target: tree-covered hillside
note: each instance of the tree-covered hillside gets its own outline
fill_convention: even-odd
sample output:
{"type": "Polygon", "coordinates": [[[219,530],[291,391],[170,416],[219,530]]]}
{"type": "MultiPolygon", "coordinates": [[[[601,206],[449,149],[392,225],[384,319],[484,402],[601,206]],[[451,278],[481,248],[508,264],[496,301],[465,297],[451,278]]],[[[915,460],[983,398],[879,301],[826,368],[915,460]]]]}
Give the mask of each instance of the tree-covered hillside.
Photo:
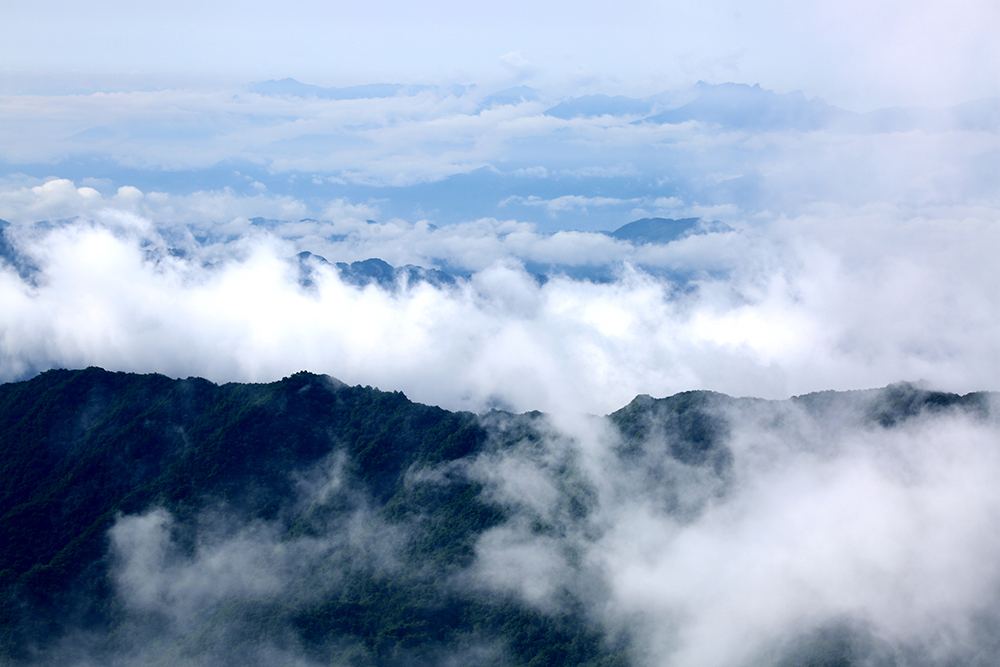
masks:
{"type": "Polygon", "coordinates": [[[109,656],[130,652],[136,615],[111,591],[108,532],[119,518],[163,507],[173,517],[170,531],[190,550],[206,531],[205,513],[223,514],[238,525],[268,524],[279,543],[338,534],[361,513],[395,542],[375,546],[400,561],[387,569],[370,555],[329,553],[301,576],[313,589],[273,601],[231,600],[175,648],[190,660],[231,654],[242,665],[256,644],[229,636],[235,626],[258,639],[272,633],[316,659],[347,655],[349,664],[426,664],[457,645],[501,645],[517,664],[601,664],[615,654],[592,628],[569,616],[548,617],[510,599],[484,598],[452,590],[442,582],[470,561],[475,536],[503,519],[503,508],[481,501],[479,484],[455,476],[447,484],[408,482],[407,476],[481,451],[489,436],[475,416],[412,403],[401,394],[344,385],[331,378],[301,373],[272,384],[218,386],[201,379],[172,380],[162,376],[113,373],[91,368],[79,371],[48,371],[30,381],[0,386],[0,444],[3,484],[0,493],[0,557],[3,593],[3,657],[8,661],[51,659],[52,648],[86,627],[92,652],[109,656]],[[318,494],[307,487],[337,475],[338,488],[318,494]],[[215,626],[226,626],[226,636],[214,636],[215,626]]]}
{"type": "MultiPolygon", "coordinates": [[[[635,627],[611,621],[596,600],[613,600],[587,552],[615,527],[608,520],[608,498],[634,496],[676,522],[689,522],[731,493],[740,476],[731,442],[736,423],[772,429],[793,420],[848,413],[860,429],[888,429],[925,414],[958,410],[980,420],[988,417],[990,396],[939,394],[901,385],[873,392],[815,394],[779,403],[738,398],[693,391],[658,400],[643,396],[591,426],[594,437],[610,444],[604,466],[618,477],[596,478],[580,435],[561,434],[542,414],[456,413],[411,402],[401,394],[354,386],[305,372],[268,384],[214,384],[203,380],[89,370],[46,372],[26,382],[0,385],[0,661],[10,665],[397,664],[624,665],[636,661],[635,627]]],[[[781,655],[811,655],[809,664],[852,664],[864,644],[842,624],[819,629],[813,653],[797,644],[781,655]]]]}

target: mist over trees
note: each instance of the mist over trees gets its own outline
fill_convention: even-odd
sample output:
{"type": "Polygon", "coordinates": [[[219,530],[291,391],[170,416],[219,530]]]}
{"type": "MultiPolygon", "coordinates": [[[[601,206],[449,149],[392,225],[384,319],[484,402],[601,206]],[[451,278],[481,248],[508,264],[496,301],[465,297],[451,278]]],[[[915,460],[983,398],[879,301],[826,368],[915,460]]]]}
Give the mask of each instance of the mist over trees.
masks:
{"type": "Polygon", "coordinates": [[[223,384],[89,369],[47,371],[26,382],[0,385],[2,652],[9,665],[302,664],[398,665],[481,664],[540,665],[752,664],[885,665],[987,664],[997,648],[992,626],[1000,617],[998,547],[987,533],[1000,501],[991,481],[1000,468],[994,395],[933,393],[906,383],[864,392],[824,392],[782,401],[732,398],[712,392],[687,392],[659,400],[643,395],[606,417],[561,418],[540,413],[458,413],[410,402],[405,396],[302,372],[270,384],[223,384]]]}
{"type": "Polygon", "coordinates": [[[220,0],[191,3],[90,3],[4,4],[0,98],[0,667],[552,667],[994,667],[1000,654],[1000,261],[1000,2],[717,2],[335,3],[304,0],[247,7],[220,0]]]}

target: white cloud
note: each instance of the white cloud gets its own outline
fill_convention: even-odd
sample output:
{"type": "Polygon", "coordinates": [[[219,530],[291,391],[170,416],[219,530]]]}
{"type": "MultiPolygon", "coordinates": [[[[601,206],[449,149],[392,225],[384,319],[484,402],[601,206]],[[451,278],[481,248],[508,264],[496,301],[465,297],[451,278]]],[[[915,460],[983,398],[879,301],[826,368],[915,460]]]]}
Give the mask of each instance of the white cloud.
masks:
{"type": "Polygon", "coordinates": [[[499,59],[501,64],[514,76],[517,81],[523,81],[535,74],[536,69],[525,57],[521,51],[514,51],[503,54],[499,59]]]}
{"type": "Polygon", "coordinates": [[[545,207],[550,214],[554,215],[568,211],[577,210],[584,212],[590,207],[624,206],[642,201],[638,199],[621,199],[610,197],[588,197],[580,195],[566,195],[550,199],[543,199],[534,195],[526,197],[512,196],[502,200],[501,206],[506,206],[515,202],[525,206],[545,207]]]}
{"type": "MultiPolygon", "coordinates": [[[[121,186],[114,195],[107,197],[96,190],[86,186],[77,187],[68,179],[50,179],[39,185],[12,183],[0,186],[0,218],[13,222],[24,223],[45,220],[56,220],[81,216],[101,215],[107,211],[125,211],[146,216],[152,219],[176,222],[226,222],[240,216],[249,217],[260,216],[281,219],[305,217],[311,210],[303,203],[291,197],[259,194],[251,197],[238,196],[229,188],[219,191],[202,191],[187,195],[172,195],[161,192],[144,193],[134,186],[121,186]]],[[[357,211],[370,210],[362,206],[357,211]]]]}
{"type": "MultiPolygon", "coordinates": [[[[990,371],[1000,360],[999,276],[989,250],[997,244],[993,208],[955,208],[922,210],[826,208],[804,217],[763,219],[740,224],[741,231],[693,235],[667,245],[634,247],[599,234],[566,231],[549,236],[522,222],[488,220],[440,228],[394,220],[369,225],[366,207],[335,201],[332,220],[281,224],[264,231],[238,216],[223,224],[155,225],[125,206],[102,208],[95,218],[46,230],[17,224],[8,232],[41,271],[33,288],[8,269],[0,274],[3,336],[2,373],[7,379],[44,367],[98,365],[120,370],[157,371],[176,376],[202,375],[217,381],[274,379],[305,368],[348,381],[398,389],[423,402],[477,409],[496,398],[518,408],[606,413],[641,393],[663,395],[696,387],[736,394],[778,397],[821,389],[878,386],[902,379],[925,379],[940,387],[962,391],[1000,388],[990,371]],[[396,293],[342,284],[328,267],[315,266],[313,291],[299,288],[293,255],[305,249],[335,262],[380,257],[395,265],[449,266],[473,272],[472,278],[450,289],[417,284],[396,293]],[[522,262],[612,267],[613,282],[595,283],[554,276],[541,285],[522,268],[522,262]],[[636,264],[692,280],[684,286],[633,268],[636,264]],[[183,258],[166,253],[170,245],[183,251],[183,258]]],[[[37,186],[60,197],[85,198],[70,183],[37,186]]]]}
{"type": "Polygon", "coordinates": [[[652,203],[653,206],[663,209],[675,209],[681,207],[684,203],[682,199],[678,197],[657,197],[652,203]]]}
{"type": "MultiPolygon", "coordinates": [[[[104,180],[88,185],[102,192],[111,187],[129,185],[136,169],[149,184],[142,190],[160,190],[161,170],[173,171],[175,194],[226,187],[219,173],[227,159],[250,162],[236,185],[278,195],[295,191],[298,197],[328,196],[325,184],[340,184],[336,197],[367,198],[373,185],[396,197],[394,189],[444,181],[459,174],[489,186],[468,191],[480,209],[471,215],[487,214],[501,198],[526,195],[514,181],[499,198],[491,182],[505,173],[560,182],[569,178],[603,178],[609,182],[599,193],[545,190],[546,208],[579,207],[577,198],[636,201],[636,206],[648,211],[656,200],[681,199],[694,206],[735,205],[744,210],[766,209],[792,213],[820,200],[861,205],[877,201],[940,204],[995,200],[997,174],[990,166],[999,141],[996,131],[918,130],[876,133],[831,129],[818,131],[726,132],[693,121],[674,125],[634,124],[617,117],[559,119],[542,114],[550,102],[479,108],[487,88],[458,97],[433,89],[412,96],[351,100],[278,98],[231,90],[175,90],[83,95],[12,95],[0,98],[0,138],[11,170],[21,165],[34,174],[61,174],[74,159],[105,161],[104,180]],[[289,179],[301,173],[317,188],[309,191],[289,179]],[[219,185],[208,188],[201,181],[206,175],[219,185]]],[[[425,210],[455,205],[446,200],[420,201],[425,210]]]]}
{"type": "Polygon", "coordinates": [[[617,455],[618,439],[603,424],[578,420],[546,435],[545,445],[528,444],[484,456],[476,469],[492,497],[507,505],[511,519],[479,540],[475,579],[488,589],[511,591],[543,609],[559,604],[555,590],[570,591],[607,630],[627,632],[636,664],[692,666],[739,665],[771,661],[817,630],[846,627],[873,636],[876,650],[912,651],[920,665],[946,656],[963,661],[993,650],[972,619],[995,619],[1000,570],[996,564],[1000,544],[988,527],[1000,516],[1000,497],[992,481],[1000,470],[996,424],[949,413],[919,418],[890,431],[864,424],[864,405],[846,402],[832,411],[807,413],[796,405],[745,405],[716,413],[731,425],[731,469],[720,478],[708,467],[686,466],[662,454],[669,444],[655,435],[631,458],[617,455]],[[565,513],[566,487],[589,489],[591,500],[585,518],[565,513]],[[686,495],[691,511],[679,514],[665,498],[686,495]]]}

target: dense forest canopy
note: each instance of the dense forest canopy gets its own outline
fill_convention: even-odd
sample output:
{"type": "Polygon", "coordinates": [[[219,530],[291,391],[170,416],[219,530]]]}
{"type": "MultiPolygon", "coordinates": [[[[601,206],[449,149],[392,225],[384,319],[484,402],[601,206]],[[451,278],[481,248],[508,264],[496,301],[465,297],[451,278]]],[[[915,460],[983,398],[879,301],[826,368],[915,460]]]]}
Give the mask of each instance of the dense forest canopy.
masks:
{"type": "MultiPolygon", "coordinates": [[[[984,456],[998,443],[992,394],[942,394],[903,384],[866,392],[818,393],[783,401],[739,399],[709,392],[687,392],[663,399],[641,396],[608,417],[582,417],[574,428],[537,413],[456,413],[412,402],[402,395],[303,372],[270,384],[223,384],[89,369],[47,371],[25,382],[0,385],[0,615],[2,660],[10,665],[273,665],[277,664],[418,665],[461,664],[560,665],[694,664],[704,647],[690,629],[716,611],[696,604],[710,589],[679,595],[676,581],[657,594],[656,568],[647,570],[645,594],[621,578],[631,569],[683,548],[684,540],[708,540],[719,517],[754,504],[784,486],[816,482],[801,497],[819,499],[832,478],[843,474],[861,500],[934,504],[939,487],[961,499],[947,477],[966,455],[984,456]],[[916,445],[944,429],[984,448],[925,451],[916,445]],[[645,537],[628,532],[631,520],[645,516],[645,537]],[[792,477],[782,471],[808,467],[821,473],[792,477]],[[651,548],[638,562],[621,554],[651,548]],[[870,468],[877,481],[851,475],[870,468]]],[[[739,650],[728,645],[752,624],[738,620],[718,653],[730,664],[943,664],[920,643],[938,641],[901,632],[868,599],[836,605],[815,591],[815,609],[795,622],[766,623],[739,650]]],[[[981,665],[997,646],[989,625],[1000,619],[995,593],[954,609],[917,599],[916,606],[949,618],[927,623],[939,635],[949,631],[952,616],[975,620],[964,644],[942,654],[981,665]]],[[[894,585],[915,586],[934,566],[895,575],[896,560],[837,542],[869,535],[833,535],[828,558],[848,557],[879,566],[894,585]]],[[[948,538],[952,516],[926,518],[919,538],[948,538]]],[[[967,515],[989,517],[1000,505],[981,495],[967,515]]],[[[730,519],[718,525],[767,531],[769,524],[730,519]]],[[[829,511],[798,507],[826,531],[829,511]]],[[[800,605],[774,582],[774,605],[800,605]]],[[[719,583],[732,584],[727,566],[719,564],[719,583]]],[[[973,464],[993,471],[995,453],[973,464]]],[[[751,590],[763,574],[744,571],[751,590]]],[[[977,566],[989,550],[968,555],[977,566]]],[[[734,540],[732,561],[744,558],[734,540]]]]}

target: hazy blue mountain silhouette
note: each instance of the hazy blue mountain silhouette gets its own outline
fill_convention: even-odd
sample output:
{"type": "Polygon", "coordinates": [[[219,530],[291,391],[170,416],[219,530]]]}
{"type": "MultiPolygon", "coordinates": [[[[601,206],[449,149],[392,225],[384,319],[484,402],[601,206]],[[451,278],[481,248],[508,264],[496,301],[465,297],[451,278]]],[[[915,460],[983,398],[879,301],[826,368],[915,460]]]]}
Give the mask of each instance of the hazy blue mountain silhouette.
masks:
{"type": "Polygon", "coordinates": [[[539,99],[539,90],[531,87],[522,85],[501,90],[494,93],[488,96],[483,100],[482,107],[487,108],[494,106],[515,105],[530,101],[535,101],[539,99]]]}
{"type": "Polygon", "coordinates": [[[624,96],[610,96],[602,94],[596,94],[574,98],[564,101],[545,111],[546,115],[564,119],[569,119],[579,117],[593,117],[605,115],[617,116],[649,114],[653,107],[653,103],[648,99],[632,98],[624,96]]]}
{"type": "Polygon", "coordinates": [[[7,265],[13,268],[23,280],[33,283],[39,271],[38,267],[29,259],[20,253],[8,238],[10,223],[4,220],[0,219],[0,266],[7,265]]]}
{"type": "MultiPolygon", "coordinates": [[[[342,281],[358,287],[376,285],[389,291],[396,291],[401,285],[425,283],[438,287],[452,286],[460,279],[468,278],[470,274],[466,271],[444,270],[413,265],[395,267],[377,257],[349,263],[342,262],[332,263],[322,256],[304,250],[297,255],[300,286],[311,289],[315,284],[315,266],[322,265],[335,267],[342,281]]],[[[731,227],[720,222],[707,222],[699,218],[674,219],[660,218],[645,218],[625,224],[613,231],[599,232],[636,246],[648,244],[666,244],[689,235],[731,231],[731,227]]],[[[555,274],[573,279],[601,283],[613,282],[616,278],[618,266],[614,263],[602,264],[574,265],[528,261],[524,269],[543,285],[555,274]]],[[[644,270],[678,282],[687,282],[691,272],[643,266],[644,270]]],[[[269,222],[261,218],[255,218],[262,226],[269,222]]]]}
{"type": "Polygon", "coordinates": [[[830,105],[818,98],[809,100],[799,91],[786,94],[780,94],[761,88],[759,84],[754,85],[727,83],[714,85],[700,82],[693,87],[697,98],[677,108],[646,118],[639,122],[675,124],[690,121],[717,124],[727,128],[755,130],[780,130],[785,129],[814,130],[855,115],[851,112],[830,105]]]}
{"type": "Polygon", "coordinates": [[[625,224],[614,231],[605,233],[617,239],[628,241],[636,245],[655,243],[669,243],[696,229],[701,219],[697,218],[674,219],[658,218],[645,218],[625,224]]]}
{"type": "Polygon", "coordinates": [[[359,287],[363,287],[374,284],[391,291],[395,290],[402,284],[413,284],[424,282],[440,287],[456,284],[455,277],[442,271],[408,264],[401,267],[395,267],[378,258],[371,258],[350,263],[340,262],[333,264],[321,256],[307,251],[297,254],[299,269],[299,283],[304,287],[312,287],[314,283],[312,262],[335,267],[341,279],[345,282],[359,287]]]}

